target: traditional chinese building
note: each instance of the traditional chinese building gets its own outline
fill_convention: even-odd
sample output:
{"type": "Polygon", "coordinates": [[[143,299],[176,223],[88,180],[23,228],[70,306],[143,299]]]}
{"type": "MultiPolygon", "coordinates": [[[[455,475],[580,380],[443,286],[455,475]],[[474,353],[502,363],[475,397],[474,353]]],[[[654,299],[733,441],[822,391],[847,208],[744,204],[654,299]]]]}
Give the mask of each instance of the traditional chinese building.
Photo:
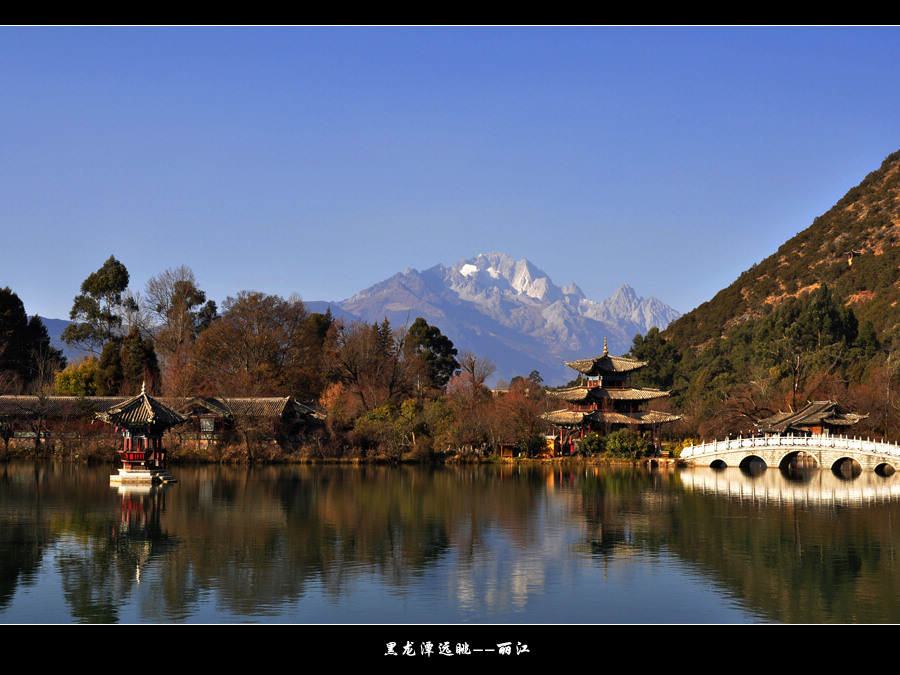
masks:
{"type": "Polygon", "coordinates": [[[868,417],[850,411],[834,401],[816,401],[809,403],[797,412],[779,412],[772,416],[759,421],[757,427],[760,433],[772,435],[828,435],[832,434],[845,435],[851,426],[868,417]]]}
{"type": "Polygon", "coordinates": [[[165,473],[166,465],[166,452],[162,443],[162,437],[169,428],[185,421],[185,417],[148,395],[142,386],[142,392],[137,396],[96,415],[97,419],[114,426],[123,436],[123,449],[118,452],[123,465],[118,474],[111,476],[111,482],[120,483],[132,482],[145,483],[162,481],[171,478],[165,473]]]}
{"type": "Polygon", "coordinates": [[[290,397],[246,398],[223,398],[199,397],[188,400],[177,409],[189,420],[183,434],[184,438],[196,438],[199,447],[207,446],[221,439],[230,432],[239,429],[252,429],[271,439],[290,439],[308,427],[313,420],[321,420],[325,417],[312,407],[301,403],[290,397]]]}
{"type": "MultiPolygon", "coordinates": [[[[291,397],[251,398],[173,398],[160,397],[149,399],[180,414],[187,421],[174,430],[173,441],[178,444],[195,443],[200,447],[226,440],[231,432],[250,427],[274,441],[286,443],[293,442],[306,431],[324,419],[324,415],[313,407],[299,402],[291,397]]],[[[14,448],[62,442],[65,437],[77,442],[80,437],[95,437],[109,433],[94,424],[99,420],[110,422],[110,432],[120,433],[113,417],[104,416],[135,402],[133,397],[20,396],[0,395],[0,453],[11,443],[14,448]]]]}
{"type": "Polygon", "coordinates": [[[667,397],[670,392],[654,389],[629,387],[629,375],[648,364],[631,358],[610,356],[604,340],[604,351],[600,356],[565,363],[580,374],[579,385],[549,390],[548,395],[559,399],[569,404],[567,408],[546,413],[543,418],[560,430],[561,441],[564,433],[575,433],[583,437],[586,431],[609,432],[624,426],[640,430],[652,430],[658,425],[678,420],[680,416],[644,409],[649,401],[667,397]]]}

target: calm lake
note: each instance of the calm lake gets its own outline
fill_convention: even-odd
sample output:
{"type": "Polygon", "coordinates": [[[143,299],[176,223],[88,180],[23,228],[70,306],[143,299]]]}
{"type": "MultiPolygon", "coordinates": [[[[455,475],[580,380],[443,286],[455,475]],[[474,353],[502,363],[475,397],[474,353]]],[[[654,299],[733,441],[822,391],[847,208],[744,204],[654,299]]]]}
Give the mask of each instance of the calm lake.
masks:
{"type": "Polygon", "coordinates": [[[113,488],[108,484],[112,468],[8,462],[0,466],[0,622],[15,623],[568,624],[625,623],[875,623],[900,621],[900,474],[885,479],[869,472],[848,481],[824,470],[791,479],[773,468],[753,477],[735,469],[646,470],[579,465],[422,467],[265,467],[173,466],[178,484],[152,489],[113,488]]]}

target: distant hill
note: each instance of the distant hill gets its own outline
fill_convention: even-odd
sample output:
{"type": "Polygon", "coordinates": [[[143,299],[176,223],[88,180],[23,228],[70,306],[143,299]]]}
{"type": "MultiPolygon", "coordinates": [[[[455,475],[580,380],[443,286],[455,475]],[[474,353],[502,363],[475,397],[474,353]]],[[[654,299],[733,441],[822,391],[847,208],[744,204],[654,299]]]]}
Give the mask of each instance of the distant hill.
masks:
{"type": "Polygon", "coordinates": [[[871,173],[857,186],[849,190],[841,200],[808,227],[786,242],[773,254],[740,275],[736,281],[706,302],[674,321],[665,331],[665,336],[681,347],[699,348],[724,335],[748,320],[762,318],[787,301],[824,283],[841,302],[852,308],[860,322],[871,321],[879,336],[895,332],[900,326],[900,179],[900,150],[886,158],[879,169],[871,173]]]}
{"type": "Polygon", "coordinates": [[[334,315],[350,320],[381,321],[386,317],[395,327],[410,324],[420,315],[453,340],[458,349],[469,349],[496,362],[498,377],[506,380],[538,370],[548,384],[560,384],[572,378],[572,373],[562,361],[600,354],[606,338],[610,352],[620,355],[628,351],[635,335],[645,333],[652,327],[664,328],[681,314],[655,298],[641,298],[629,285],[623,285],[611,297],[599,302],[588,299],[577,285],[556,286],[548,276],[527,259],[516,260],[504,253],[489,253],[462,260],[449,267],[439,264],[422,272],[409,268],[341,302],[307,302],[311,311],[323,311],[330,306],[334,315]]]}
{"type": "Polygon", "coordinates": [[[66,357],[69,363],[75,362],[84,357],[90,355],[87,352],[70,347],[61,339],[61,335],[64,329],[73,322],[68,320],[40,317],[46,328],[52,344],[54,347],[60,349],[66,357]]]}

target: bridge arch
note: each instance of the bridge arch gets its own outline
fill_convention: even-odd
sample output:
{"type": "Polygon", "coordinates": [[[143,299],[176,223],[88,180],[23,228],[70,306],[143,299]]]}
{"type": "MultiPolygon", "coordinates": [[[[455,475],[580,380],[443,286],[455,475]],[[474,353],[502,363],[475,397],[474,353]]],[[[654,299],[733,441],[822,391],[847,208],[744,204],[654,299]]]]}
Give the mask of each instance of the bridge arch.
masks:
{"type": "Polygon", "coordinates": [[[881,476],[888,477],[895,473],[895,467],[889,463],[885,462],[877,464],[874,470],[877,474],[881,476]]]}
{"type": "Polygon", "coordinates": [[[851,457],[841,457],[832,463],[831,468],[832,472],[839,477],[844,478],[852,478],[861,474],[862,468],[859,462],[855,459],[851,457]]]}
{"type": "Polygon", "coordinates": [[[781,470],[805,469],[818,468],[818,462],[813,455],[803,450],[797,450],[788,453],[783,456],[779,464],[781,470]]]}
{"type": "Polygon", "coordinates": [[[749,472],[765,471],[768,467],[767,462],[760,456],[753,454],[749,454],[740,461],[739,468],[744,471],[749,472]]]}

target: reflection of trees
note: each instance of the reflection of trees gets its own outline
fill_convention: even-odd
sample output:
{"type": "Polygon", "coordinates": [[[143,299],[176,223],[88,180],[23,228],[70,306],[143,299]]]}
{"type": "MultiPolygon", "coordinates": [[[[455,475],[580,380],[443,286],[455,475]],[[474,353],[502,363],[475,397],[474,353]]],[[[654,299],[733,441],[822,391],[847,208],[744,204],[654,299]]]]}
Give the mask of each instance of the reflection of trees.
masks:
{"type": "MultiPolygon", "coordinates": [[[[678,509],[672,509],[669,527],[676,533],[669,545],[686,563],[697,565],[704,575],[774,621],[797,623],[896,621],[900,616],[895,600],[900,589],[896,559],[898,533],[891,527],[899,505],[890,502],[858,505],[851,510],[847,505],[796,500],[780,502],[770,498],[736,498],[732,496],[686,491],[680,496],[678,509]]],[[[838,481],[828,471],[819,472],[816,481],[838,481]]]]}
{"type": "Polygon", "coordinates": [[[39,462],[23,464],[0,464],[0,503],[3,507],[0,511],[0,609],[6,609],[20,585],[30,586],[41,565],[46,548],[53,539],[53,535],[45,500],[34,497],[45,481],[46,466],[39,462]]]}
{"type": "Polygon", "coordinates": [[[667,513],[671,505],[669,500],[658,497],[667,493],[659,484],[671,480],[673,473],[648,472],[637,468],[618,468],[594,467],[581,479],[582,511],[590,534],[589,543],[591,551],[604,557],[619,555],[626,550],[658,551],[665,542],[665,532],[658,529],[658,516],[662,513],[667,513]]]}
{"type": "MultiPolygon", "coordinates": [[[[894,622],[900,617],[895,600],[900,589],[896,557],[899,533],[891,527],[899,506],[895,503],[874,502],[852,508],[845,504],[817,503],[802,499],[781,502],[770,496],[795,485],[774,471],[765,475],[777,485],[757,498],[748,499],[749,487],[739,499],[730,494],[741,480],[754,481],[736,472],[728,475],[732,485],[722,493],[706,493],[680,488],[680,473],[653,473],[630,469],[600,469],[586,474],[581,485],[581,506],[587,527],[585,546],[602,562],[633,554],[657,554],[664,549],[678,556],[687,574],[699,574],[711,585],[770,620],[794,623],[865,622],[894,622]],[[667,489],[658,489],[661,483],[668,483],[667,489]]],[[[828,472],[816,472],[816,481],[838,481],[828,472]]],[[[831,483],[821,487],[827,495],[831,483]]]]}
{"type": "Polygon", "coordinates": [[[0,609],[5,609],[9,604],[18,586],[32,584],[34,575],[40,567],[43,548],[49,534],[46,530],[40,531],[23,522],[10,522],[6,517],[0,516],[0,609]]]}
{"type": "Polygon", "coordinates": [[[76,621],[90,623],[116,623],[119,618],[119,608],[130,595],[134,570],[123,565],[119,559],[119,549],[125,549],[126,559],[133,556],[127,555],[130,544],[121,545],[115,540],[98,538],[93,540],[90,546],[83,547],[80,542],[74,542],[58,555],[59,572],[62,579],[64,597],[76,621]]]}
{"type": "Polygon", "coordinates": [[[28,463],[4,464],[0,481],[0,599],[0,609],[8,604],[20,585],[27,585],[50,551],[55,551],[55,570],[59,575],[65,600],[74,621],[111,623],[119,620],[120,607],[133,592],[142,566],[161,555],[167,545],[167,538],[159,529],[159,501],[150,493],[130,500],[130,510],[119,506],[116,493],[110,491],[108,470],[95,471],[62,463],[28,463]]]}
{"type": "MultiPolygon", "coordinates": [[[[497,517],[499,502],[519,491],[518,503],[529,498],[526,490],[517,490],[513,481],[506,491],[492,481],[484,482],[481,471],[464,472],[365,466],[357,468],[255,468],[248,471],[211,468],[198,469],[199,473],[216,475],[198,501],[178,510],[181,515],[167,523],[178,530],[186,545],[178,553],[189,557],[198,579],[209,579],[226,609],[242,615],[267,614],[279,606],[302,597],[309,582],[320,583],[325,592],[336,597],[348,591],[361,575],[376,574],[386,583],[402,590],[455,548],[466,558],[482,547],[482,528],[497,517]],[[246,504],[257,505],[249,513],[246,504]]],[[[178,486],[180,499],[185,496],[184,483],[178,486]]]]}
{"type": "MultiPolygon", "coordinates": [[[[815,504],[811,500],[777,501],[763,481],[774,480],[776,489],[806,490],[770,471],[754,479],[732,471],[728,481],[748,481],[737,498],[732,487],[720,491],[703,484],[689,488],[687,474],[593,467],[395,467],[178,467],[179,483],[164,491],[122,495],[108,486],[108,471],[29,463],[5,465],[0,473],[0,610],[9,605],[17,586],[29,583],[51,549],[72,620],[87,622],[221,620],[288,616],[303,621],[305,596],[321,592],[347,610],[347,622],[373,620],[353,614],[354,592],[373,578],[399,595],[413,594],[437,567],[460,611],[507,611],[524,603],[557,573],[566,577],[572,547],[601,564],[633,555],[669,560],[758,615],[785,622],[893,621],[900,613],[892,604],[899,590],[895,564],[897,537],[892,525],[898,506],[889,499],[850,507],[843,503],[815,504]],[[211,597],[218,605],[203,614],[211,597]]],[[[831,473],[821,472],[818,479],[827,491],[831,473]]],[[[721,474],[710,474],[712,482],[724,480],[721,474]]]]}

